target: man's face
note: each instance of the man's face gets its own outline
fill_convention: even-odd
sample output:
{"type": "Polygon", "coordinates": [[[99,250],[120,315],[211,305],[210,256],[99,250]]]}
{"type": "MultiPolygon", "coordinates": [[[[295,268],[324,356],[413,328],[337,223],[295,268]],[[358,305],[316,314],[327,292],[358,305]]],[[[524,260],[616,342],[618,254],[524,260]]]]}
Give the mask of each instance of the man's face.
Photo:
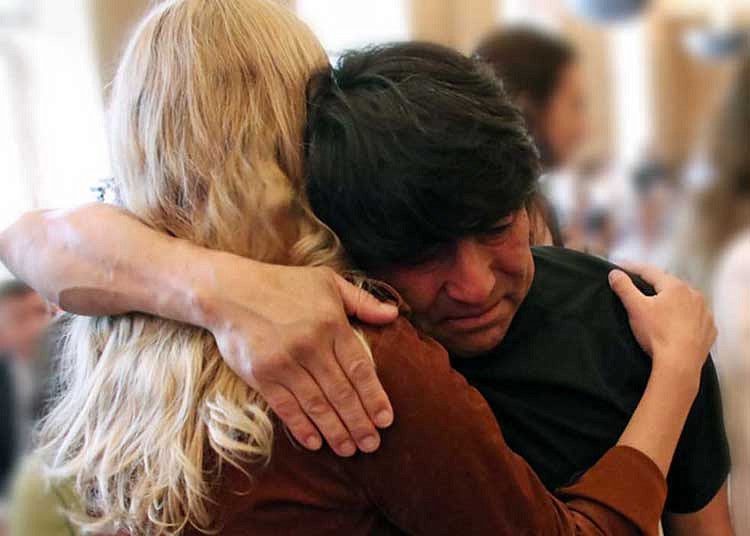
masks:
{"type": "Polygon", "coordinates": [[[47,303],[39,294],[33,292],[22,295],[4,298],[0,303],[0,349],[10,351],[14,356],[24,359],[29,359],[35,356],[42,335],[52,317],[51,310],[47,303]]]}
{"type": "Polygon", "coordinates": [[[492,232],[465,237],[447,245],[428,259],[415,265],[393,267],[375,274],[398,290],[412,309],[415,321],[428,333],[439,341],[451,352],[462,357],[469,357],[491,350],[503,339],[515,314],[530,288],[534,273],[534,265],[529,243],[529,220],[526,210],[522,209],[501,220],[492,232]]]}

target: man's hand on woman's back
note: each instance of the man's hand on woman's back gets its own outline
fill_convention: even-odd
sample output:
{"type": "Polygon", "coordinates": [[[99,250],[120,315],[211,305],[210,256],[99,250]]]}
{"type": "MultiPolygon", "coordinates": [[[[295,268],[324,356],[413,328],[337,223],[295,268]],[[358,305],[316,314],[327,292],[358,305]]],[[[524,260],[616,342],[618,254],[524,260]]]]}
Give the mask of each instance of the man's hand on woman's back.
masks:
{"type": "Polygon", "coordinates": [[[101,202],[65,211],[37,211],[26,214],[0,234],[0,259],[14,274],[68,312],[87,315],[114,315],[137,311],[203,327],[212,332],[228,365],[263,395],[300,444],[319,449],[323,437],[338,455],[351,455],[358,449],[369,452],[379,448],[378,427],[389,426],[394,414],[368,354],[349,322],[348,315],[372,324],[386,324],[398,317],[397,307],[382,303],[362,289],[352,286],[330,269],[268,265],[238,256],[203,248],[153,230],[124,210],[101,202]]]}
{"type": "Polygon", "coordinates": [[[394,418],[388,398],[377,377],[374,365],[365,347],[350,325],[347,316],[354,316],[365,322],[377,324],[389,323],[397,317],[396,306],[382,303],[366,291],[352,285],[329,269],[258,265],[257,269],[264,271],[263,284],[258,284],[257,275],[251,283],[242,284],[242,270],[231,268],[212,292],[207,322],[228,365],[262,395],[300,443],[311,449],[320,448],[322,435],[336,453],[343,456],[353,455],[358,449],[367,452],[377,450],[380,440],[376,427],[388,427],[394,418]]]}

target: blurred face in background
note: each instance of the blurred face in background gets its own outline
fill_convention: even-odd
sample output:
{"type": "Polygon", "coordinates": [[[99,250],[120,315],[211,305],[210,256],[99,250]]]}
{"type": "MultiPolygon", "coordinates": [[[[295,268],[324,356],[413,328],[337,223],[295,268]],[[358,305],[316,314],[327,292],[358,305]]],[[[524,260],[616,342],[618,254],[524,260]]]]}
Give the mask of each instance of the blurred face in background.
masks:
{"type": "Polygon", "coordinates": [[[8,352],[18,359],[31,359],[36,355],[42,336],[52,317],[52,309],[40,295],[34,292],[30,292],[21,295],[7,296],[0,300],[0,351],[8,352]]]}
{"type": "Polygon", "coordinates": [[[539,112],[538,123],[539,134],[546,143],[547,148],[551,153],[552,161],[557,165],[562,165],[570,161],[584,142],[588,133],[588,127],[586,113],[586,96],[582,73],[579,65],[575,62],[567,65],[561,70],[558,83],[555,89],[539,112]]]}
{"type": "Polygon", "coordinates": [[[639,219],[638,224],[645,239],[657,239],[665,229],[668,223],[668,218],[671,213],[673,203],[678,193],[668,182],[662,182],[653,186],[646,192],[639,196],[638,213],[639,219]]]}

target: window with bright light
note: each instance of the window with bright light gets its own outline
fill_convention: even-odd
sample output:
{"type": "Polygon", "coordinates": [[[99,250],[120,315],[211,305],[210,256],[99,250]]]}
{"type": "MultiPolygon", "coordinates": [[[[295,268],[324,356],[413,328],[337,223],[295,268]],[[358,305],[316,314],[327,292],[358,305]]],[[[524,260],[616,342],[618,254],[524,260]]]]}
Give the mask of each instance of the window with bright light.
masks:
{"type": "Polygon", "coordinates": [[[614,99],[617,139],[617,156],[620,163],[625,166],[632,165],[642,158],[651,141],[649,137],[653,127],[648,120],[652,117],[648,95],[648,69],[649,61],[646,48],[645,24],[641,19],[617,25],[611,32],[610,56],[614,79],[614,99]]]}
{"type": "Polygon", "coordinates": [[[30,61],[34,67],[35,81],[33,97],[33,118],[37,140],[39,167],[39,201],[42,206],[70,206],[93,199],[89,188],[99,180],[111,175],[109,163],[105,124],[104,106],[90,42],[87,13],[80,0],[59,0],[55,2],[46,2],[39,14],[39,33],[30,51],[30,61]]]}
{"type": "Polygon", "coordinates": [[[6,226],[26,211],[37,208],[68,207],[94,200],[90,187],[110,174],[102,98],[90,47],[86,8],[82,0],[57,0],[53,2],[34,3],[30,0],[18,1],[0,0],[0,166],[0,227],[6,226]]]}
{"type": "Polygon", "coordinates": [[[559,30],[561,21],[561,12],[562,8],[558,0],[499,0],[499,9],[497,10],[500,21],[504,24],[519,25],[526,25],[543,28],[552,31],[559,30]]]}
{"type": "MultiPolygon", "coordinates": [[[[2,192],[0,196],[0,228],[10,224],[20,201],[21,205],[31,206],[31,193],[24,183],[18,178],[22,175],[21,162],[17,141],[18,123],[13,112],[13,100],[9,91],[3,89],[0,93],[0,161],[2,165],[0,173],[3,177],[0,183],[0,188],[2,192]]],[[[9,88],[11,81],[9,70],[10,61],[0,52],[0,88],[9,88]]]]}
{"type": "Polygon", "coordinates": [[[335,58],[347,49],[356,48],[375,43],[394,41],[407,40],[410,34],[409,27],[408,0],[379,0],[375,2],[356,2],[349,0],[328,0],[324,3],[317,0],[296,0],[298,15],[309,25],[321,41],[329,56],[335,58]]]}

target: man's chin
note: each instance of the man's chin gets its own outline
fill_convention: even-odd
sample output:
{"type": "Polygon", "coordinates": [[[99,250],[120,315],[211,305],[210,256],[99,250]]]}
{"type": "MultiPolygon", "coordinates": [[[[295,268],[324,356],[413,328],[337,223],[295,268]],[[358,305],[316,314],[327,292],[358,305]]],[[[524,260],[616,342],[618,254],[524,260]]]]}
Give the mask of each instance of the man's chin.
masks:
{"type": "Polygon", "coordinates": [[[499,345],[507,331],[507,326],[504,322],[503,325],[495,326],[478,331],[472,332],[466,332],[435,334],[435,338],[453,355],[463,358],[467,358],[474,357],[489,352],[499,345]]]}

